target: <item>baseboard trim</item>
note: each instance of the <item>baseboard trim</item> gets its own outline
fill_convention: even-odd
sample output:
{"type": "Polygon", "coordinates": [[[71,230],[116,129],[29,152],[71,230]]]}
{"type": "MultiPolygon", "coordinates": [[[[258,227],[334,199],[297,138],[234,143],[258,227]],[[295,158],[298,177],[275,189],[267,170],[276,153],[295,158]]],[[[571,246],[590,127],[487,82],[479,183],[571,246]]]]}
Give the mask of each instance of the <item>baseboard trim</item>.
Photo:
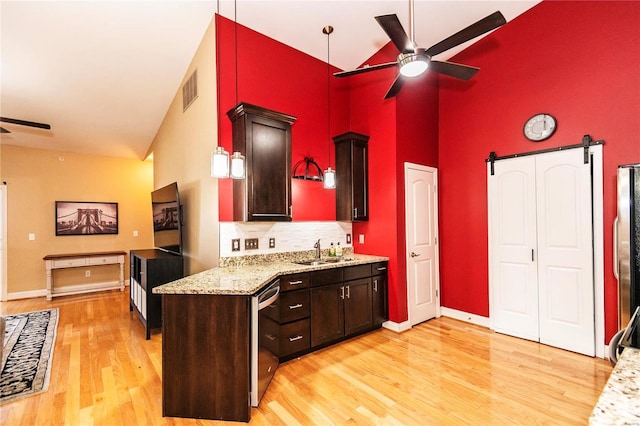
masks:
{"type": "Polygon", "coordinates": [[[382,327],[398,333],[411,329],[411,326],[408,320],[400,323],[398,323],[391,321],[387,321],[382,324],[382,327]]]}
{"type": "Polygon", "coordinates": [[[471,323],[483,327],[490,328],[490,318],[466,312],[444,307],[441,307],[441,315],[462,321],[471,323]]]}
{"type": "Polygon", "coordinates": [[[37,290],[18,292],[12,292],[7,294],[7,300],[15,300],[33,298],[42,297],[46,297],[46,289],[40,289],[42,290],[37,290]]]}

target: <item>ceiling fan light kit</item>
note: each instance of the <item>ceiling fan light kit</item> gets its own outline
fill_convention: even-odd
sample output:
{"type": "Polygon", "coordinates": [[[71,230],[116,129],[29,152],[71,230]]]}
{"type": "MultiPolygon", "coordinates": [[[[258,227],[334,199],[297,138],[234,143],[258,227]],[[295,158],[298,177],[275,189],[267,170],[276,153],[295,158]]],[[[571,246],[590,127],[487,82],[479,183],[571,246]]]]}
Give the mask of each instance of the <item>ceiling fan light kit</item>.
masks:
{"type": "Polygon", "coordinates": [[[397,58],[396,62],[392,62],[364,67],[354,70],[335,73],[335,77],[346,77],[351,75],[369,72],[394,66],[398,68],[398,74],[395,81],[385,95],[385,99],[396,96],[402,87],[406,77],[411,78],[424,74],[427,70],[463,80],[468,80],[478,72],[478,68],[450,62],[432,60],[432,57],[473,39],[505,24],[506,20],[501,12],[497,11],[426,49],[418,47],[413,38],[413,23],[414,19],[413,6],[413,0],[410,0],[409,20],[412,38],[409,37],[395,14],[376,16],[375,19],[389,37],[400,53],[397,58]]]}

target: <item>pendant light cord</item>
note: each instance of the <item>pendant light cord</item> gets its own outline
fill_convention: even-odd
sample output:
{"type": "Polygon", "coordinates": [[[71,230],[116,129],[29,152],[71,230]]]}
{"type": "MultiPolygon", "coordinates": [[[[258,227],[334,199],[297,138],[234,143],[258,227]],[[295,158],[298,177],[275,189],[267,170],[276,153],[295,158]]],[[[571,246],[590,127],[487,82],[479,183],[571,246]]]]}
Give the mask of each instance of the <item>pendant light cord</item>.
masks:
{"type": "Polygon", "coordinates": [[[330,78],[331,74],[330,69],[330,35],[333,31],[333,26],[327,26],[323,28],[323,33],[327,34],[327,92],[328,106],[327,110],[328,116],[327,123],[328,152],[329,162],[329,168],[331,165],[331,133],[330,129],[331,125],[331,97],[330,78]]]}
{"type": "Polygon", "coordinates": [[[236,84],[235,91],[235,105],[237,105],[239,96],[238,95],[238,88],[239,84],[238,79],[238,45],[237,24],[238,26],[237,19],[237,0],[234,0],[234,37],[235,59],[235,80],[236,84]]]}

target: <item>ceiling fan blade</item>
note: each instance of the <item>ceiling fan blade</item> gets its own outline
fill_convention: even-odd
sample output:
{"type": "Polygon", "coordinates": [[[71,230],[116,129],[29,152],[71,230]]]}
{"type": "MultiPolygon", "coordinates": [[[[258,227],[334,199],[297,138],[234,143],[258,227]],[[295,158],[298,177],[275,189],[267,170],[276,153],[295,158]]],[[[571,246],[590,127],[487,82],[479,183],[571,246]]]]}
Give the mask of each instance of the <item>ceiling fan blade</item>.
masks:
{"type": "Polygon", "coordinates": [[[375,17],[376,20],[400,52],[405,53],[414,52],[415,47],[402,26],[396,14],[391,14],[389,15],[384,15],[375,17]]]}
{"type": "Polygon", "coordinates": [[[371,66],[366,66],[353,70],[334,73],[334,77],[344,77],[356,74],[387,68],[397,65],[397,62],[389,62],[385,63],[371,66]]]}
{"type": "Polygon", "coordinates": [[[11,133],[10,131],[4,128],[0,127],[0,134],[5,133],[11,133]]]}
{"type": "Polygon", "coordinates": [[[51,126],[48,124],[29,121],[9,118],[5,117],[0,117],[0,122],[4,122],[12,124],[20,125],[39,128],[44,129],[51,129],[51,126]]]}
{"type": "Polygon", "coordinates": [[[425,53],[430,56],[434,56],[461,44],[485,33],[505,24],[507,19],[498,11],[490,15],[456,33],[427,49],[425,53]]]}
{"type": "Polygon", "coordinates": [[[455,63],[451,62],[439,61],[431,61],[428,70],[441,74],[447,75],[453,77],[464,80],[468,80],[474,76],[479,70],[479,68],[455,63]]]}
{"type": "Polygon", "coordinates": [[[388,91],[385,96],[384,99],[388,99],[397,95],[397,94],[400,90],[406,79],[406,77],[405,77],[400,74],[399,74],[393,84],[388,91]]]}

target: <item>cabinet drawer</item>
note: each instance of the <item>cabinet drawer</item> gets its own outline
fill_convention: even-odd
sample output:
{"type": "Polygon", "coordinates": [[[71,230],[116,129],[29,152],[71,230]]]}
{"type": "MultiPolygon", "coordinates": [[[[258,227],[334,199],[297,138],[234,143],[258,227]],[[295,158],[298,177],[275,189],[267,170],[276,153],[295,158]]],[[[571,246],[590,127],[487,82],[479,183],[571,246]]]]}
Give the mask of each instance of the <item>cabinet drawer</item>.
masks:
{"type": "Polygon", "coordinates": [[[278,303],[279,305],[279,323],[285,323],[304,318],[309,316],[310,312],[310,301],[309,290],[300,290],[298,291],[288,292],[280,295],[278,303]]]}
{"type": "Polygon", "coordinates": [[[333,268],[331,269],[321,270],[312,272],[311,278],[312,286],[314,287],[338,283],[343,281],[343,268],[333,268]]]}
{"type": "Polygon", "coordinates": [[[52,261],[52,268],[64,268],[84,266],[87,265],[86,259],[84,258],[76,258],[78,259],[74,259],[56,260],[52,261]]]}
{"type": "Polygon", "coordinates": [[[281,292],[292,290],[296,290],[306,288],[310,286],[311,279],[309,273],[303,273],[299,274],[295,274],[282,276],[280,279],[280,286],[281,292]]]}
{"type": "Polygon", "coordinates": [[[377,275],[382,275],[387,273],[388,263],[386,262],[379,262],[371,265],[371,274],[372,276],[377,275]]]}
{"type": "Polygon", "coordinates": [[[310,319],[304,319],[295,322],[280,326],[280,351],[279,356],[282,357],[298,352],[306,350],[310,348],[310,319]]]}
{"type": "Polygon", "coordinates": [[[371,264],[362,265],[352,266],[344,268],[344,281],[346,281],[358,279],[371,276],[371,264]]]}
{"type": "Polygon", "coordinates": [[[88,264],[91,265],[112,264],[118,263],[118,256],[108,256],[104,257],[92,257],[88,259],[88,264]]]}

